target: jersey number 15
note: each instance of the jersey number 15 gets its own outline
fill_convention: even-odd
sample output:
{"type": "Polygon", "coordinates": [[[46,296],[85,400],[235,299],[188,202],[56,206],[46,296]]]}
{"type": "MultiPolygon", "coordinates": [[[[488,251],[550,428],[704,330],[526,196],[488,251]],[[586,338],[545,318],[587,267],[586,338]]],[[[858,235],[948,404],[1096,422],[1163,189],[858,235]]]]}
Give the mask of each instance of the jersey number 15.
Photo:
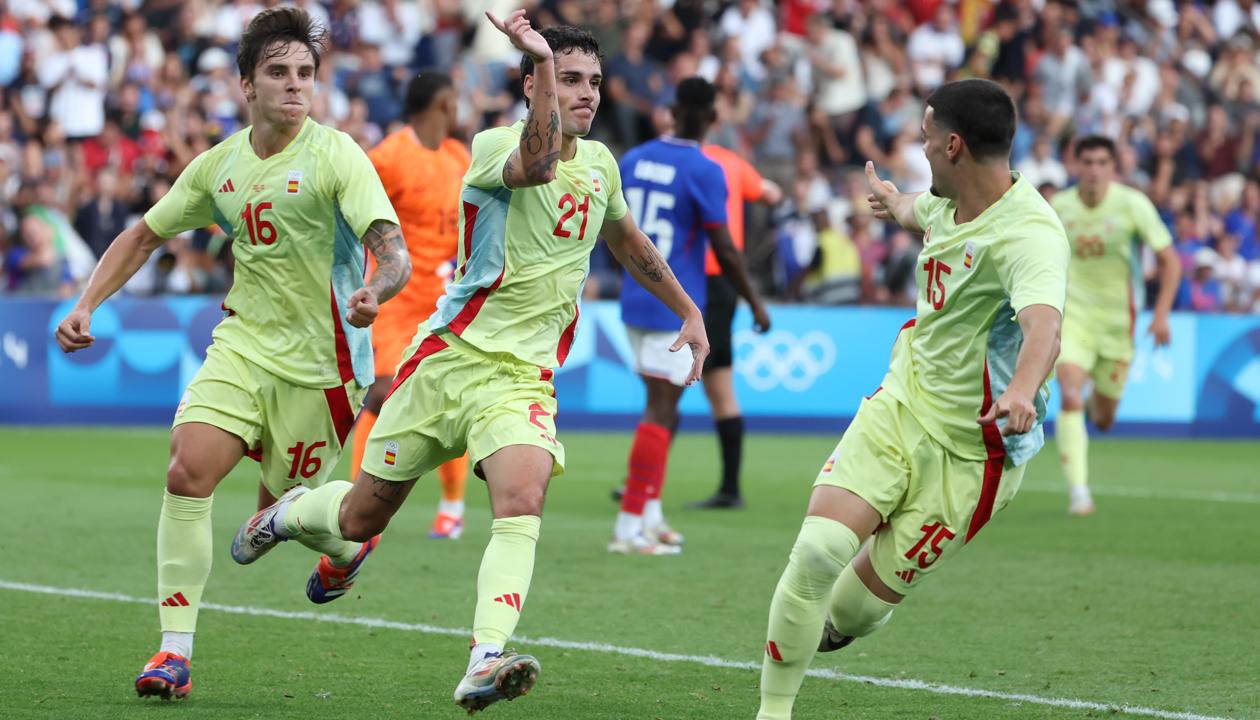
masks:
{"type": "Polygon", "coordinates": [[[661,210],[672,210],[675,206],[675,198],[672,194],[658,191],[646,191],[640,187],[625,188],[624,194],[635,222],[644,233],[653,241],[661,255],[668,260],[674,240],[674,226],[668,219],[660,216],[661,210]]]}

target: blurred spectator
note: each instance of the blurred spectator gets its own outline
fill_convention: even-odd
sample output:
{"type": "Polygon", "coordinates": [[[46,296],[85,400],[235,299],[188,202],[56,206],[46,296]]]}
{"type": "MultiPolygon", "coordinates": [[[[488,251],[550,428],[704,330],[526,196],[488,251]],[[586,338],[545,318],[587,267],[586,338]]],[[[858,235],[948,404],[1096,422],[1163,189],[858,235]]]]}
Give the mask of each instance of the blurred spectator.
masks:
{"type": "Polygon", "coordinates": [[[38,75],[40,84],[49,94],[49,114],[51,119],[59,124],[69,139],[79,140],[100,134],[104,122],[104,103],[106,91],[108,56],[100,44],[81,45],[82,30],[69,19],[58,16],[49,21],[49,28],[55,36],[56,48],[38,61],[38,75]]]}
{"type": "Polygon", "coordinates": [[[1215,273],[1219,258],[1215,252],[1209,248],[1200,248],[1193,256],[1194,270],[1190,280],[1190,309],[1200,312],[1214,312],[1223,309],[1222,286],[1215,273]]]}
{"type": "Polygon", "coordinates": [[[1034,142],[1031,155],[1015,166],[1015,170],[1021,173],[1026,180],[1036,187],[1040,187],[1048,183],[1061,190],[1067,185],[1068,175],[1063,165],[1054,155],[1054,151],[1048,137],[1041,135],[1034,142]]]}
{"type": "Polygon", "coordinates": [[[89,200],[79,207],[73,226],[98,259],[117,236],[125,229],[132,213],[129,204],[119,196],[118,176],[112,169],[104,168],[95,173],[95,186],[89,200]]]}
{"type": "Polygon", "coordinates": [[[721,35],[726,38],[738,38],[741,62],[744,70],[755,80],[763,79],[764,71],[761,62],[761,54],[775,42],[777,31],[774,16],[759,0],[739,0],[729,6],[721,16],[718,28],[721,35]]]}
{"type": "Polygon", "coordinates": [[[380,47],[365,44],[361,46],[358,53],[359,67],[347,81],[347,90],[362,99],[367,109],[367,119],[381,131],[402,114],[402,106],[399,87],[392,70],[383,64],[380,47]]]}
{"type": "Polygon", "coordinates": [[[829,15],[818,13],[808,21],[806,53],[810,63],[818,108],[827,118],[830,128],[842,134],[850,134],[860,109],[867,104],[865,81],[860,71],[861,63],[856,41],[847,31],[835,28],[829,15]]]}
{"type": "Polygon", "coordinates": [[[1053,135],[1058,135],[1074,115],[1078,99],[1083,90],[1087,90],[1091,81],[1087,59],[1083,51],[1073,43],[1073,30],[1066,25],[1053,28],[1050,32],[1049,46],[1036,65],[1035,77],[1042,87],[1042,101],[1050,115],[1050,129],[1053,135]]]}
{"type": "Polygon", "coordinates": [[[1248,263],[1238,253],[1239,240],[1237,236],[1226,232],[1216,242],[1216,254],[1213,274],[1220,285],[1221,308],[1231,312],[1241,312],[1250,304],[1248,295],[1250,270],[1248,263]]]}
{"type": "Polygon", "coordinates": [[[663,85],[663,76],[655,62],[646,56],[644,51],[649,37],[650,26],[641,22],[634,22],[627,28],[622,52],[607,64],[608,83],[607,90],[608,97],[614,104],[612,110],[615,115],[618,140],[627,148],[636,146],[652,136],[650,123],[654,100],[660,92],[663,85]]]}
{"type": "Polygon", "coordinates": [[[814,257],[808,268],[808,272],[801,275],[802,285],[799,298],[807,302],[831,305],[857,303],[860,298],[861,260],[858,249],[850,237],[833,227],[826,211],[821,209],[812,213],[817,247],[814,257]]]}
{"type": "Polygon", "coordinates": [[[943,83],[949,71],[961,65],[964,59],[965,47],[960,36],[953,6],[946,3],[940,3],[936,8],[931,22],[921,25],[910,35],[907,53],[912,66],[915,85],[923,93],[929,92],[943,83]]]}

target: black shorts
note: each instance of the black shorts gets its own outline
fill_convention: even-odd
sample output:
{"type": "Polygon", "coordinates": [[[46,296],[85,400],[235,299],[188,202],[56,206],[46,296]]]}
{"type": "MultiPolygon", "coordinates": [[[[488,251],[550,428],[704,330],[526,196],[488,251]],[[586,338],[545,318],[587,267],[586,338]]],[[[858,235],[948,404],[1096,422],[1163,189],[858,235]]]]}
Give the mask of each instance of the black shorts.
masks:
{"type": "Polygon", "coordinates": [[[707,300],[704,313],[705,327],[710,345],[710,352],[703,367],[705,371],[731,367],[733,363],[732,332],[733,318],[738,304],[739,296],[733,285],[722,275],[708,275],[707,280],[707,300]]]}

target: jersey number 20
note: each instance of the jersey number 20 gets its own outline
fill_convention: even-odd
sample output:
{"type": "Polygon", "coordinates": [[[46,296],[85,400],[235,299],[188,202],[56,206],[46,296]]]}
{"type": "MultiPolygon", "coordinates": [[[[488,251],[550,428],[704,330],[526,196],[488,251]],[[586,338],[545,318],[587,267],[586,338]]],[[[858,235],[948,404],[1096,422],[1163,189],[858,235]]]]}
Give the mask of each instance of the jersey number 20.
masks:
{"type": "Polygon", "coordinates": [[[645,201],[645,189],[638,187],[625,188],[624,193],[634,219],[639,228],[652,239],[661,255],[668,260],[672,249],[674,230],[673,224],[666,218],[660,216],[660,210],[672,210],[675,205],[675,198],[672,194],[658,191],[646,191],[646,203],[645,201]]]}

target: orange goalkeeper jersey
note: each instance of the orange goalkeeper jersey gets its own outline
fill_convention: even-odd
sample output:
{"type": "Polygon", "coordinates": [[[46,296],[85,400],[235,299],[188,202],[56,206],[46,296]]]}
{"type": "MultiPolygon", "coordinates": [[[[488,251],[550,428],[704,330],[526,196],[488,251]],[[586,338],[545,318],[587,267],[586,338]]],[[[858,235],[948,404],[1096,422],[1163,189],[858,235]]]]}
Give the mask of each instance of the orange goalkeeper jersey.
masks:
{"type": "Polygon", "coordinates": [[[368,154],[400,219],[401,227],[411,257],[412,276],[399,294],[381,306],[379,315],[373,327],[373,343],[377,351],[377,376],[390,375],[419,325],[433,312],[449,275],[450,263],[457,255],[460,197],[463,176],[469,166],[470,156],[464,145],[453,138],[445,139],[436,151],[423,146],[409,125],[389,135],[368,154]]]}

